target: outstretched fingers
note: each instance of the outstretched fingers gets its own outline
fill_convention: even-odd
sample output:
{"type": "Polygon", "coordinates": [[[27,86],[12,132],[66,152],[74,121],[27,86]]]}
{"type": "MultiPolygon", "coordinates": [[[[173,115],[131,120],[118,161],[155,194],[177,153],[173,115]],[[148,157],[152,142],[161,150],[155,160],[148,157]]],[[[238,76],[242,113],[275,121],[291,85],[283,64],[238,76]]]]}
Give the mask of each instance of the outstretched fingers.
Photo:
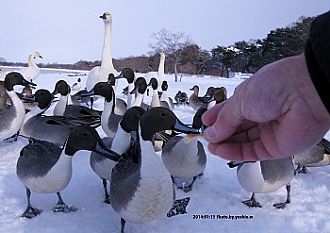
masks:
{"type": "Polygon", "coordinates": [[[221,105],[213,108],[215,109],[210,109],[208,114],[204,113],[203,119],[204,123],[209,126],[205,131],[205,136],[206,140],[210,143],[219,143],[233,135],[241,126],[243,122],[243,118],[240,113],[239,103],[234,95],[221,105]]]}
{"type": "Polygon", "coordinates": [[[230,142],[225,142],[216,144],[210,143],[208,147],[209,151],[213,154],[218,155],[223,158],[227,160],[244,161],[249,161],[266,160],[272,158],[272,157],[266,149],[263,144],[261,140],[257,140],[253,141],[244,143],[230,142]]]}

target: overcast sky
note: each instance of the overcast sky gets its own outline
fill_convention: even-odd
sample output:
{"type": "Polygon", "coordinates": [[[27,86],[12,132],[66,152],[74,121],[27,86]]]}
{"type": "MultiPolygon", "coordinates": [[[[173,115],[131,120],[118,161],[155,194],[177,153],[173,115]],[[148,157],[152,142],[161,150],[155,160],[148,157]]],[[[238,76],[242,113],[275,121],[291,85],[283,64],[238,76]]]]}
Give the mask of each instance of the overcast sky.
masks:
{"type": "Polygon", "coordinates": [[[152,33],[157,32],[163,28],[176,32],[181,31],[191,36],[192,40],[204,49],[209,50],[219,45],[229,45],[241,40],[260,39],[265,38],[269,31],[278,27],[284,27],[294,22],[301,16],[315,16],[329,10],[330,6],[329,0],[192,0],[54,0],[5,0],[0,3],[0,56],[9,61],[19,61],[26,62],[28,56],[31,52],[38,51],[43,55],[44,59],[39,61],[45,63],[71,63],[80,60],[99,60],[101,56],[104,28],[103,23],[99,16],[106,11],[111,11],[113,19],[112,42],[112,54],[114,58],[143,55],[150,51],[149,45],[152,33]]]}

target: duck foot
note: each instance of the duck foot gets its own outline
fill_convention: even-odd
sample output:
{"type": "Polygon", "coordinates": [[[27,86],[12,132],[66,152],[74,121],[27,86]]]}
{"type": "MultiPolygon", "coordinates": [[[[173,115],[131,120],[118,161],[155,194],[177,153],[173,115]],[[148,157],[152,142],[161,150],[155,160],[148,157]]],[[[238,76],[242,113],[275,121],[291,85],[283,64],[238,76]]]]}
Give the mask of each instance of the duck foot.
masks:
{"type": "Polygon", "coordinates": [[[183,192],[187,192],[186,193],[191,191],[192,189],[192,185],[188,185],[190,186],[181,187],[177,189],[182,189],[183,192]]]}
{"type": "Polygon", "coordinates": [[[262,208],[262,205],[258,202],[255,200],[245,200],[247,201],[242,201],[243,204],[251,208],[262,208]]]}
{"type": "Polygon", "coordinates": [[[109,194],[107,190],[107,181],[106,179],[102,179],[103,186],[105,194],[105,196],[104,203],[106,204],[110,204],[110,198],[109,194]]]}
{"type": "Polygon", "coordinates": [[[194,177],[189,179],[185,178],[176,177],[172,177],[172,180],[175,185],[178,189],[183,191],[186,192],[190,192],[192,189],[192,187],[194,183],[197,178],[197,176],[194,177]]]}
{"type": "Polygon", "coordinates": [[[307,174],[308,172],[308,170],[304,165],[301,170],[298,171],[299,174],[307,174]]]}
{"type": "Polygon", "coordinates": [[[41,214],[42,210],[35,208],[34,208],[30,206],[30,208],[29,206],[21,216],[22,217],[30,219],[35,217],[40,214],[41,214]]]}
{"type": "Polygon", "coordinates": [[[262,205],[258,202],[256,201],[255,197],[255,193],[252,193],[252,195],[250,199],[245,201],[242,201],[243,204],[247,206],[252,208],[252,207],[254,208],[259,207],[257,208],[262,208],[262,205]]]}
{"type": "Polygon", "coordinates": [[[273,204],[273,208],[274,207],[277,209],[284,209],[287,205],[288,204],[290,203],[288,202],[284,202],[282,203],[277,203],[273,204]]]}
{"type": "Polygon", "coordinates": [[[110,197],[108,197],[104,199],[104,203],[107,204],[111,204],[110,201],[110,197]]]}
{"type": "Polygon", "coordinates": [[[8,138],[4,139],[5,142],[12,143],[17,141],[18,139],[19,132],[17,133],[12,136],[8,138]]]}
{"type": "Polygon", "coordinates": [[[53,208],[53,212],[58,213],[68,213],[77,211],[78,209],[74,207],[69,206],[64,203],[57,203],[57,205],[53,208]]]}
{"type": "Polygon", "coordinates": [[[168,218],[181,214],[185,214],[187,213],[186,209],[189,203],[190,199],[190,197],[185,197],[187,198],[176,200],[175,199],[173,206],[169,212],[167,213],[167,217],[170,217],[168,218]]]}
{"type": "Polygon", "coordinates": [[[304,166],[298,165],[298,166],[294,171],[294,175],[301,174],[307,174],[308,172],[307,168],[304,166]]]}

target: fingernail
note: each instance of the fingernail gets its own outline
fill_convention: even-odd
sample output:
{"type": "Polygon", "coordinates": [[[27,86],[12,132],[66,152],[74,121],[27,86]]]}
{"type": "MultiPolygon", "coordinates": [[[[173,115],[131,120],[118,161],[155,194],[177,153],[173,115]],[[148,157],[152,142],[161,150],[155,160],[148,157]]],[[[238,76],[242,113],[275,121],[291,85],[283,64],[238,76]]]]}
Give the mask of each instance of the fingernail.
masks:
{"type": "Polygon", "coordinates": [[[216,132],[214,128],[215,127],[208,127],[204,132],[204,136],[205,136],[207,140],[212,141],[214,141],[216,138],[216,132]]]}

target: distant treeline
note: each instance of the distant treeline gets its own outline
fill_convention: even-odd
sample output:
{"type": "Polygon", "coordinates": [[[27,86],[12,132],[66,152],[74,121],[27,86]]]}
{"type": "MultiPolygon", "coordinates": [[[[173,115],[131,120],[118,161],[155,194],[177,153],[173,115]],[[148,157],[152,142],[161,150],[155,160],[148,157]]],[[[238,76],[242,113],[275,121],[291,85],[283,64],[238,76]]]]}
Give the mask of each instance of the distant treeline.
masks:
{"type": "MultiPolygon", "coordinates": [[[[249,73],[253,73],[264,65],[272,62],[281,58],[299,54],[304,51],[304,45],[309,33],[310,25],[314,17],[300,17],[297,22],[284,28],[277,28],[269,32],[265,39],[261,39],[246,41],[239,41],[227,47],[219,45],[209,51],[201,49],[197,44],[191,44],[184,47],[180,53],[182,55],[178,64],[178,72],[182,73],[202,75],[200,74],[227,76],[230,71],[249,73]]],[[[116,70],[120,70],[125,67],[130,67],[139,72],[157,71],[159,62],[159,55],[156,54],[148,56],[140,56],[117,59],[112,59],[116,70]]],[[[66,69],[89,70],[98,65],[100,65],[100,61],[87,61],[81,60],[73,64],[38,64],[42,68],[59,68],[66,69]]],[[[168,54],[165,61],[165,73],[174,73],[174,55],[168,54]]],[[[9,66],[27,66],[26,63],[7,62],[0,58],[0,65],[9,66]]],[[[253,30],[253,25],[251,25],[251,30],[253,30]]]]}

